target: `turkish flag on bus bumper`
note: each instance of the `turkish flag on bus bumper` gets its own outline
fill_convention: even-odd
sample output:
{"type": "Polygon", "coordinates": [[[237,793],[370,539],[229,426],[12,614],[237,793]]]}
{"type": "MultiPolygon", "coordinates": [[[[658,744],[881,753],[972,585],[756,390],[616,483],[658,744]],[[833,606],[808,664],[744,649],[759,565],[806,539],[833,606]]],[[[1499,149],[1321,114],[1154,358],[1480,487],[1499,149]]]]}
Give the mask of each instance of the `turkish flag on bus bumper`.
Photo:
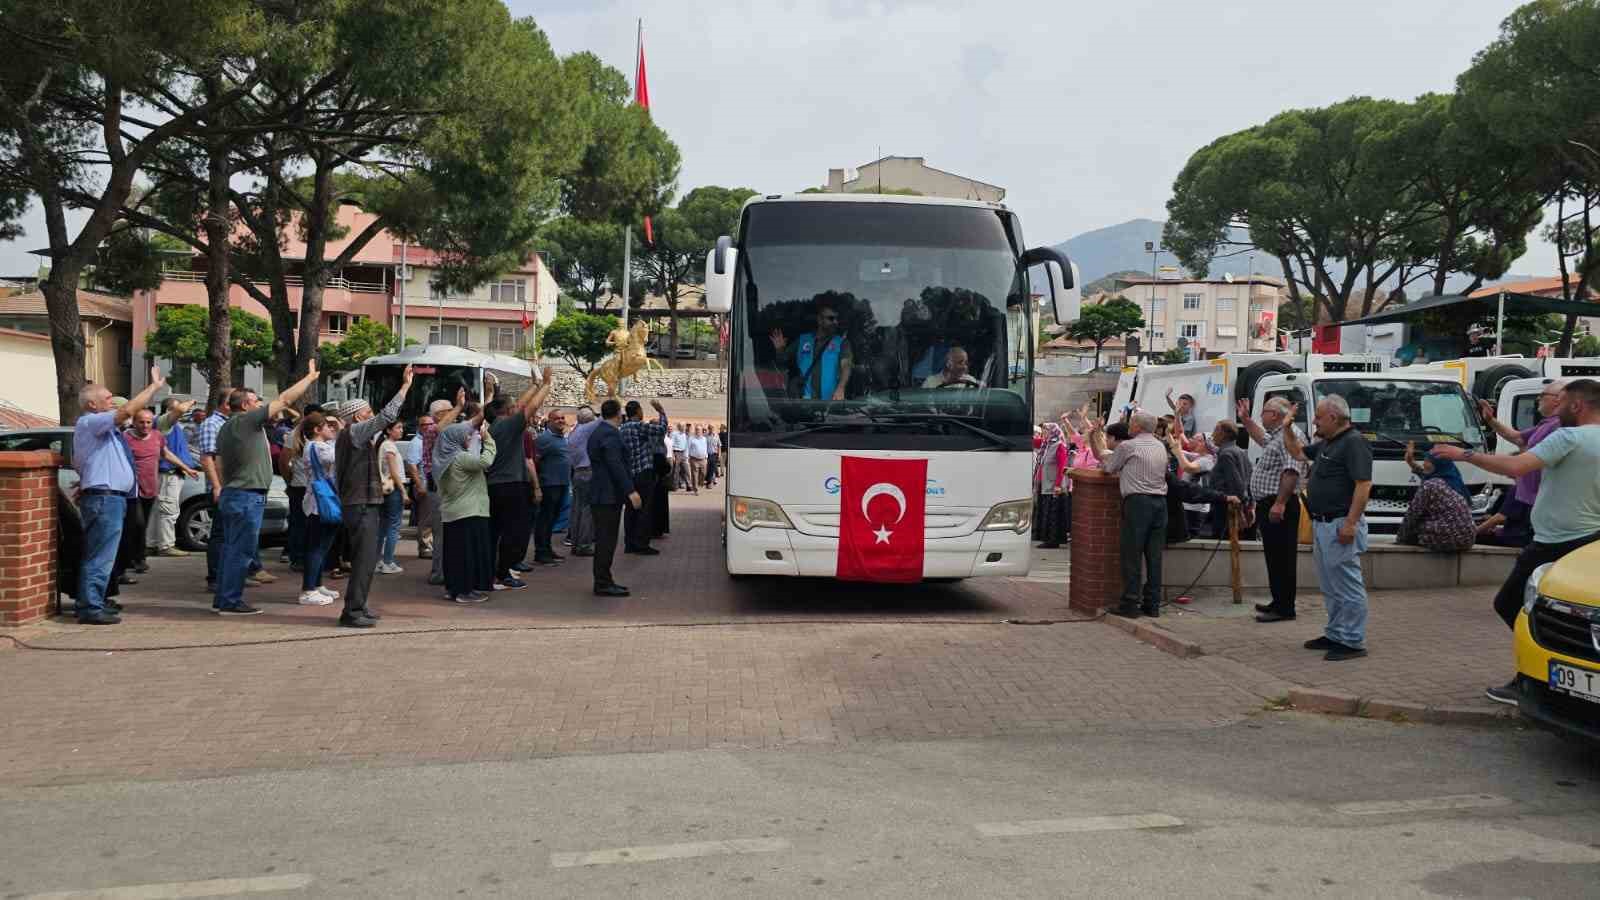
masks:
{"type": "Polygon", "coordinates": [[[846,456],[841,459],[841,503],[836,577],[843,580],[904,583],[921,581],[923,573],[927,461],[853,457],[846,456]]]}

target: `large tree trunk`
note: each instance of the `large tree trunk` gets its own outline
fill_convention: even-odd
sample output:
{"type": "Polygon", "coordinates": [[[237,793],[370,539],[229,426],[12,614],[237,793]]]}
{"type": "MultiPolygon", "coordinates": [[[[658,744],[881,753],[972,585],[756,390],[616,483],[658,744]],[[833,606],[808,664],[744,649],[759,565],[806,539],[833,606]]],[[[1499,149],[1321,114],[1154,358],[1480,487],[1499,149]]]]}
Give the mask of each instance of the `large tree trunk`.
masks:
{"type": "Polygon", "coordinates": [[[208,348],[206,364],[208,385],[207,409],[215,409],[221,405],[230,387],[232,368],[230,249],[231,234],[229,210],[229,171],[226,142],[218,141],[213,143],[208,161],[207,208],[202,227],[206,235],[207,246],[208,348]]]}
{"type": "MultiPolygon", "coordinates": [[[[331,220],[332,165],[321,159],[317,159],[309,207],[302,212],[306,241],[305,262],[302,277],[298,340],[293,369],[294,378],[303,377],[311,360],[316,358],[320,341],[320,331],[324,291],[330,275],[324,257],[331,220]]],[[[320,400],[319,385],[313,385],[305,396],[306,403],[320,400]]]]}
{"type": "Polygon", "coordinates": [[[676,303],[669,303],[669,340],[668,367],[677,368],[678,330],[677,308],[676,303]]]}
{"type": "Polygon", "coordinates": [[[62,425],[71,425],[80,412],[79,394],[85,383],[85,344],[77,303],[77,286],[80,267],[64,261],[52,265],[50,278],[41,284],[41,291],[45,296],[50,328],[51,343],[57,375],[59,417],[62,425]]]}

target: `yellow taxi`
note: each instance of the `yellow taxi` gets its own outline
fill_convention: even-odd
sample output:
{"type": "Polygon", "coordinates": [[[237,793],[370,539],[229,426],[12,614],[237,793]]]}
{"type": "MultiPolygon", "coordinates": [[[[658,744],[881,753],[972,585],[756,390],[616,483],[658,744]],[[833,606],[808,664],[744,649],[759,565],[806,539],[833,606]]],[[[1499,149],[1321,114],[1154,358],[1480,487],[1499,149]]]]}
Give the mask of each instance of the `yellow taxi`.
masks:
{"type": "Polygon", "coordinates": [[[1517,683],[1520,714],[1544,728],[1600,743],[1600,541],[1571,552],[1557,562],[1540,566],[1529,579],[1522,610],[1516,620],[1514,645],[1518,672],[1517,683]]]}

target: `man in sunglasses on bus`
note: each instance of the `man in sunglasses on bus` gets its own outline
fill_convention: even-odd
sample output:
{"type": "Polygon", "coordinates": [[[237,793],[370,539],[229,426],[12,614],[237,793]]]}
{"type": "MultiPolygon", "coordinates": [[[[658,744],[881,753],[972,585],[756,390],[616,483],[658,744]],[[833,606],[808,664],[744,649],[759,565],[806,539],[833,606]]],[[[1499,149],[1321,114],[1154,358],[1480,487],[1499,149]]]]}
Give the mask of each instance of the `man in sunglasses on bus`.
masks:
{"type": "Polygon", "coordinates": [[[841,331],[839,307],[832,298],[825,294],[816,298],[816,330],[801,335],[792,347],[780,328],[774,328],[769,335],[780,366],[785,371],[798,370],[802,387],[800,392],[803,399],[830,399],[835,401],[844,400],[853,362],[848,341],[841,331]]]}

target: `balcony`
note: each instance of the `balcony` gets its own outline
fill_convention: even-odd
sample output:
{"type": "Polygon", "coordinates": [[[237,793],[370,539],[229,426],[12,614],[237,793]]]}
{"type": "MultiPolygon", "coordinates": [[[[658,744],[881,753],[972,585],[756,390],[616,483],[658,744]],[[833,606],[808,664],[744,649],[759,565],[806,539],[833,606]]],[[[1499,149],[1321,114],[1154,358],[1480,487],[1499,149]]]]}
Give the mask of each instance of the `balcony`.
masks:
{"type": "MultiPolygon", "coordinates": [[[[387,286],[381,283],[352,281],[338,276],[329,280],[323,294],[324,311],[364,315],[387,321],[390,298],[387,286]]],[[[163,272],[163,284],[154,292],[159,303],[204,304],[208,302],[205,284],[206,272],[180,271],[163,272]]],[[[230,304],[266,317],[266,310],[238,284],[230,287],[230,304]]],[[[303,278],[292,275],[285,278],[291,309],[298,309],[303,288],[303,278]]],[[[270,291],[269,283],[257,281],[256,285],[264,292],[270,291]]]]}

